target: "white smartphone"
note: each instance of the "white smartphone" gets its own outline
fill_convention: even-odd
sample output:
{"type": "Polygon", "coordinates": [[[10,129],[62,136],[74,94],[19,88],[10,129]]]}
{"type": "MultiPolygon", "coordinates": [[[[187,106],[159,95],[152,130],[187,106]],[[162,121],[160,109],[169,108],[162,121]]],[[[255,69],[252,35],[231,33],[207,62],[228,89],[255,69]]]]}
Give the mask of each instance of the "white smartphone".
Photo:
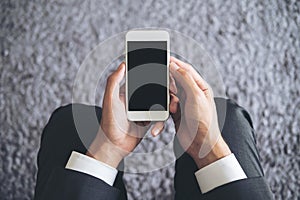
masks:
{"type": "Polygon", "coordinates": [[[156,30],[135,30],[133,31],[129,31],[126,35],[126,108],[128,120],[133,121],[165,121],[169,116],[169,70],[170,48],[170,39],[168,31],[156,30]]]}

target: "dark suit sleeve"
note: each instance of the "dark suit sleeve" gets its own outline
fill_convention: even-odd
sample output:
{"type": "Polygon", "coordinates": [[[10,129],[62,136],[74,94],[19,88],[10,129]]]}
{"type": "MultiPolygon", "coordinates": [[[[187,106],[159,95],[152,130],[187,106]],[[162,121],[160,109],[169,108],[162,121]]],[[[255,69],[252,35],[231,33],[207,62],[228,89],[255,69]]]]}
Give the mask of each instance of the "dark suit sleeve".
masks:
{"type": "Polygon", "coordinates": [[[48,178],[46,186],[42,192],[40,199],[47,200],[60,200],[60,199],[64,200],[68,199],[73,200],[94,200],[98,199],[105,200],[116,200],[120,198],[120,192],[118,189],[107,184],[103,181],[92,176],[79,172],[62,168],[56,168],[48,178]]]}
{"type": "MultiPolygon", "coordinates": [[[[189,155],[185,153],[178,159],[175,166],[176,172],[174,179],[175,179],[175,200],[181,200],[185,199],[190,200],[216,200],[220,199],[253,200],[269,200],[274,199],[273,195],[264,177],[259,175],[255,177],[250,177],[241,180],[228,183],[220,186],[206,193],[202,194],[199,187],[198,183],[194,174],[198,169],[194,161],[189,155]]],[[[178,142],[176,139],[176,143],[178,142]]]]}
{"type": "MultiPolygon", "coordinates": [[[[97,107],[77,104],[78,105],[70,105],[62,107],[56,110],[52,115],[42,134],[40,149],[38,155],[38,172],[35,191],[35,200],[43,199],[65,199],[79,200],[100,199],[108,199],[112,200],[117,199],[126,199],[126,194],[124,197],[122,188],[113,187],[101,180],[92,176],[79,172],[73,170],[65,169],[65,166],[70,156],[72,151],[76,151],[85,154],[87,150],[86,149],[77,133],[78,128],[74,124],[72,109],[77,109],[81,115],[80,121],[87,135],[85,143],[88,144],[93,140],[100,125],[90,124],[90,113],[94,113],[94,117],[96,114],[99,120],[101,117],[101,109],[97,107]]],[[[119,173],[117,179],[119,179],[119,173]]]]}
{"type": "Polygon", "coordinates": [[[175,179],[175,200],[187,199],[198,200],[227,199],[250,200],[269,200],[274,199],[271,191],[265,179],[262,167],[260,163],[260,159],[258,151],[256,147],[256,136],[250,116],[246,110],[231,100],[220,98],[215,98],[216,108],[217,108],[219,125],[222,133],[222,136],[239,162],[248,178],[241,180],[228,183],[220,186],[202,195],[194,173],[198,171],[198,167],[192,158],[188,154],[184,152],[179,143],[176,137],[174,141],[174,150],[176,157],[182,153],[183,153],[177,160],[175,166],[176,171],[174,179],[175,179]]]}
{"type": "Polygon", "coordinates": [[[257,177],[253,178],[249,178],[229,183],[219,187],[203,195],[203,199],[209,200],[218,199],[228,199],[249,200],[266,200],[273,199],[273,197],[268,185],[265,180],[264,177],[257,177]]]}
{"type": "Polygon", "coordinates": [[[241,180],[232,182],[221,186],[205,194],[204,195],[204,199],[222,199],[226,196],[226,199],[265,200],[269,200],[273,199],[273,195],[266,181],[260,161],[259,154],[256,145],[256,137],[251,118],[247,111],[231,100],[216,99],[216,103],[218,111],[218,115],[222,113],[222,105],[226,105],[226,117],[222,132],[222,136],[229,146],[232,151],[235,155],[246,174],[248,178],[241,180]]]}

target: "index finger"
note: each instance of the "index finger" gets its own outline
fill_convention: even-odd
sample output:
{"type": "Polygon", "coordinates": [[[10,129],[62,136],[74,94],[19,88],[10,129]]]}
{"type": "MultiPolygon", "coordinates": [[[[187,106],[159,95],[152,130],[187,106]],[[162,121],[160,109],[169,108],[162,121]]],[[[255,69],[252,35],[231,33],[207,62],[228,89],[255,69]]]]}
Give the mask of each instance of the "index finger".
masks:
{"type": "Polygon", "coordinates": [[[197,84],[193,78],[190,73],[189,73],[184,69],[179,67],[176,63],[172,62],[170,64],[170,71],[175,79],[183,89],[185,93],[189,95],[193,95],[198,93],[201,91],[197,84]]]}
{"type": "Polygon", "coordinates": [[[172,56],[170,58],[170,62],[174,62],[175,63],[180,67],[187,71],[193,78],[194,80],[197,84],[200,89],[203,90],[203,91],[208,89],[209,87],[208,83],[203,79],[200,75],[191,65],[180,60],[172,56]]]}

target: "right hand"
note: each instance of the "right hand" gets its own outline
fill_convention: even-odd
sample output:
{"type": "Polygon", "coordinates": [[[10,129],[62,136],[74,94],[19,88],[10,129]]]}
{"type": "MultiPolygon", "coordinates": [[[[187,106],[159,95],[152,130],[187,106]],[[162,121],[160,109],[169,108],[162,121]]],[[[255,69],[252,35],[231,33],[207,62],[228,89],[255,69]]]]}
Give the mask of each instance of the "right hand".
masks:
{"type": "Polygon", "coordinates": [[[212,89],[208,84],[196,71],[192,66],[171,56],[170,63],[170,71],[177,85],[177,94],[171,94],[171,100],[170,109],[171,115],[175,124],[175,127],[179,141],[184,150],[194,159],[199,169],[204,167],[217,160],[232,153],[223,139],[219,129],[216,108],[212,89]]]}

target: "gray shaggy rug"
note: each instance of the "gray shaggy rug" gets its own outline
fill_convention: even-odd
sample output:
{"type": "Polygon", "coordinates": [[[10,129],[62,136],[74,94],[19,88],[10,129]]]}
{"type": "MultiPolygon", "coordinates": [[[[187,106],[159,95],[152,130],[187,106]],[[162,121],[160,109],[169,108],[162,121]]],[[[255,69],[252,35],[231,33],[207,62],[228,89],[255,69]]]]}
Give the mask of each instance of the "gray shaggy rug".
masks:
{"type": "MultiPolygon", "coordinates": [[[[213,59],[223,79],[227,96],[235,100],[249,111],[253,119],[258,139],[258,145],[265,174],[276,199],[298,199],[300,192],[300,134],[300,28],[300,1],[292,0],[267,1],[263,0],[230,0],[226,1],[212,0],[172,1],[162,0],[158,1],[148,0],[135,1],[119,0],[88,1],[72,0],[22,0],[1,0],[0,5],[0,82],[0,199],[32,199],[37,171],[36,158],[42,130],[54,109],[71,102],[73,82],[78,69],[87,54],[99,43],[116,34],[133,28],[152,27],[166,28],[179,31],[201,43],[213,59]]],[[[173,186],[174,164],[147,174],[125,174],[125,178],[129,199],[173,199],[173,186]]],[[[169,140],[171,136],[162,136],[145,143],[141,143],[141,147],[153,149],[169,140]]]]}

